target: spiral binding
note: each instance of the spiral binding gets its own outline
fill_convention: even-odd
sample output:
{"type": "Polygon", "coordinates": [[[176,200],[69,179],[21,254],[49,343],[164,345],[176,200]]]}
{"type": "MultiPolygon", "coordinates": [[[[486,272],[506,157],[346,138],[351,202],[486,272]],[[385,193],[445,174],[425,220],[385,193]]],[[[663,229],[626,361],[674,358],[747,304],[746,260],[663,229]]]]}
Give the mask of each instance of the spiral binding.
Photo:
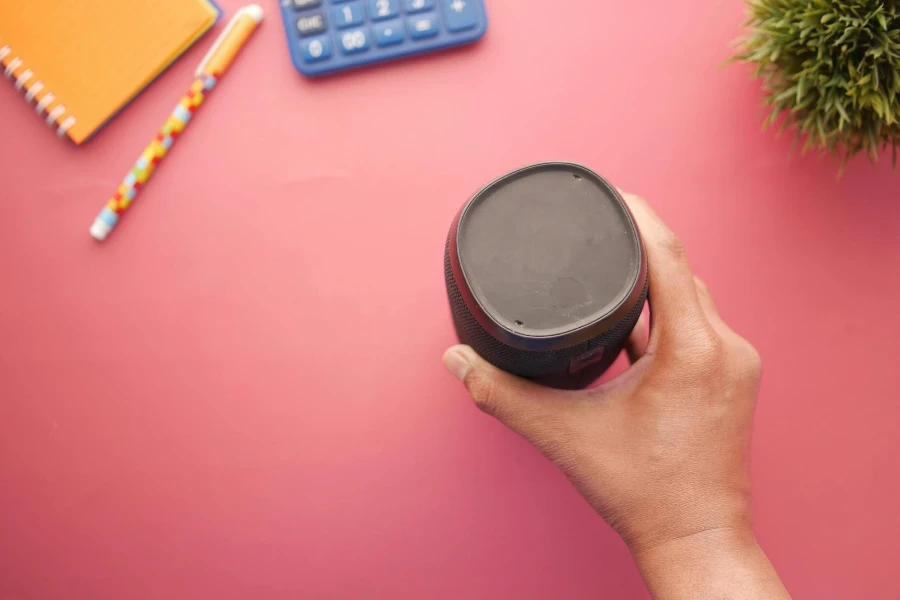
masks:
{"type": "MultiPolygon", "coordinates": [[[[37,79],[35,74],[31,69],[27,68],[15,77],[15,72],[24,65],[22,59],[18,57],[13,57],[5,63],[4,74],[9,80],[14,80],[16,90],[21,91],[25,88],[25,98],[28,103],[33,102],[38,94],[45,90],[45,86],[43,82],[37,79]]],[[[46,111],[46,121],[49,127],[53,127],[59,119],[66,115],[67,109],[63,104],[59,104],[51,110],[47,109],[57,99],[53,93],[46,92],[42,98],[36,103],[35,110],[42,117],[46,111]]],[[[77,123],[77,119],[70,114],[57,126],[57,135],[62,138],[77,123]]],[[[11,47],[0,42],[0,67],[4,66],[4,61],[13,54],[11,47]]]]}

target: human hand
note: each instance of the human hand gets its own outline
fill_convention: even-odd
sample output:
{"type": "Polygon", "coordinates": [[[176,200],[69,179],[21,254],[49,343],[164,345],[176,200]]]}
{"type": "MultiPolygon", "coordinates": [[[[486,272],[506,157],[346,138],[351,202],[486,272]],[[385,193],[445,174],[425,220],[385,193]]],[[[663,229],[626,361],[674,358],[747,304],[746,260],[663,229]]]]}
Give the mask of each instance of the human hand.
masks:
{"type": "Polygon", "coordinates": [[[647,573],[663,554],[677,562],[695,550],[695,544],[735,544],[743,552],[757,553],[751,522],[749,452],[753,416],[761,377],[761,362],[757,351],[722,320],[705,285],[692,274],[681,242],[641,198],[624,195],[644,238],[650,269],[651,326],[642,321],[631,336],[628,350],[633,366],[621,376],[594,389],[572,392],[549,389],[498,370],[466,346],[451,347],[443,357],[446,368],[464,382],[477,406],[527,439],[566,474],[580,493],[625,540],[655,591],[647,573]],[[678,556],[668,556],[669,550],[678,550],[678,556]]]}

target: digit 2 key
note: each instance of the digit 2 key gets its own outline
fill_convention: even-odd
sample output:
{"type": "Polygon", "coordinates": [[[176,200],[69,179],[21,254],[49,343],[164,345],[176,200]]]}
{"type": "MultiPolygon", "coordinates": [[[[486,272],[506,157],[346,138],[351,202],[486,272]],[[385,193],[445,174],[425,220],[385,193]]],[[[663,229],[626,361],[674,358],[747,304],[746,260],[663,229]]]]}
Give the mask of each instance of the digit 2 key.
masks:
{"type": "Polygon", "coordinates": [[[280,0],[292,60],[299,71],[308,76],[324,75],[362,66],[472,43],[483,37],[487,28],[487,17],[482,0],[280,0]]]}

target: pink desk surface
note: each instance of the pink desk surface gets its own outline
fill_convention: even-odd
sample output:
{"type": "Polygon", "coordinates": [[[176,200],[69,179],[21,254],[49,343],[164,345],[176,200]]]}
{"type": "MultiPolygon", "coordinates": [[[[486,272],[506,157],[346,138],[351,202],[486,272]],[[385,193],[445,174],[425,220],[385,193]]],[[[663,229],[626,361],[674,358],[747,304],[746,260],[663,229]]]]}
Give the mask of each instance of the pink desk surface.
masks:
{"type": "MultiPolygon", "coordinates": [[[[760,133],[759,88],[742,67],[720,68],[744,15],[739,0],[550,3],[488,0],[492,28],[481,46],[313,83],[300,78],[290,66],[276,2],[265,3],[270,18],[107,244],[98,245],[87,233],[97,211],[188,84],[208,37],[90,144],[78,149],[59,142],[7,84],[0,92],[0,599],[547,599],[648,598],[625,547],[535,450],[474,409],[460,386],[441,370],[440,353],[454,341],[443,286],[442,255],[447,228],[456,210],[477,187],[508,169],[544,159],[571,159],[594,167],[618,185],[647,196],[684,239],[697,272],[708,281],[725,316],[760,348],[766,365],[753,457],[758,535],[796,598],[897,600],[900,557],[900,365],[895,345],[900,336],[900,174],[859,161],[837,182],[830,162],[789,156],[790,140],[760,133]]],[[[224,0],[230,14],[242,1],[224,0]]]]}

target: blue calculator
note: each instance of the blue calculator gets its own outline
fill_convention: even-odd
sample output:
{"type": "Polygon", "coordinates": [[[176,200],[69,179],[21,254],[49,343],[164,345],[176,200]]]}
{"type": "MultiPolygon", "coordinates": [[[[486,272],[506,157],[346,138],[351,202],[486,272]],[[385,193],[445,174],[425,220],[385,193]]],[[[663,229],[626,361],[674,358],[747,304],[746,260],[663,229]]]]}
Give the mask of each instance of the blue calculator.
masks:
{"type": "Polygon", "coordinates": [[[487,17],[482,0],[281,0],[290,51],[295,67],[306,76],[318,76],[366,65],[471,43],[481,38],[487,30],[487,17]]]}

